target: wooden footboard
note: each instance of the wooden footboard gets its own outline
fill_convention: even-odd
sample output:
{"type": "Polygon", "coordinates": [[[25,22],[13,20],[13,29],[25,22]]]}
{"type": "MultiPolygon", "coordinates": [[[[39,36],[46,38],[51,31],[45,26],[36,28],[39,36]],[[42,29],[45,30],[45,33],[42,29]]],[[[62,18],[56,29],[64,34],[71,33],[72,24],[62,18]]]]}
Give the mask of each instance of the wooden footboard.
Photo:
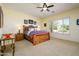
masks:
{"type": "Polygon", "coordinates": [[[24,38],[28,40],[34,44],[32,45],[35,45],[45,41],[50,40],[50,36],[49,32],[44,32],[36,34],[29,36],[24,33],[28,33],[30,27],[31,29],[31,27],[34,28],[34,26],[29,27],[31,26],[27,26],[23,25],[23,30],[24,38]]]}
{"type": "Polygon", "coordinates": [[[50,40],[50,36],[49,33],[39,33],[41,34],[36,34],[31,37],[33,41],[33,43],[32,41],[33,45],[35,45],[41,43],[45,41],[50,40]]]}

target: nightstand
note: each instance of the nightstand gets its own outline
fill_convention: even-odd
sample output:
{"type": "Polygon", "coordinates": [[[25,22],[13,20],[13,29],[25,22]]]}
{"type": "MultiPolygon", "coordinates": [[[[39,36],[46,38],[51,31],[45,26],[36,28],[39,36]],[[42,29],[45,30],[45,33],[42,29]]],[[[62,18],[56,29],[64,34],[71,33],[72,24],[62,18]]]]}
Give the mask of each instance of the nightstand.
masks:
{"type": "Polygon", "coordinates": [[[17,33],[15,36],[15,40],[18,41],[20,41],[24,39],[23,33],[17,33]]]}

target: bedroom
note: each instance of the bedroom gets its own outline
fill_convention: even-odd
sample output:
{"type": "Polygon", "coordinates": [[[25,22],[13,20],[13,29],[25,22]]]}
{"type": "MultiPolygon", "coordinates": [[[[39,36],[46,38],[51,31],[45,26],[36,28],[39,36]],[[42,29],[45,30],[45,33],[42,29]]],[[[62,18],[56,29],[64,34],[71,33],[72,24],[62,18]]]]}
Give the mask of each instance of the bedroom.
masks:
{"type": "MultiPolygon", "coordinates": [[[[32,44],[28,41],[23,39],[22,37],[19,37],[15,43],[16,43],[15,46],[15,56],[31,56],[36,55],[34,56],[39,55],[44,56],[48,55],[46,56],[51,56],[55,55],[56,56],[60,56],[64,55],[67,56],[67,55],[69,56],[74,55],[79,56],[79,51],[78,53],[79,47],[79,24],[78,26],[77,21],[79,18],[79,4],[77,3],[52,3],[46,4],[48,5],[52,5],[52,4],[55,6],[51,8],[48,9],[51,11],[46,11],[46,10],[42,12],[40,8],[35,8],[41,5],[42,7],[43,3],[18,3],[20,4],[16,3],[12,3],[14,4],[10,3],[11,4],[6,3],[4,3],[0,4],[0,5],[2,8],[4,18],[3,21],[3,26],[1,26],[0,31],[0,36],[1,38],[2,34],[7,33],[13,33],[14,35],[17,34],[18,37],[18,34],[17,33],[21,33],[21,35],[19,36],[23,36],[23,25],[31,27],[32,28],[33,26],[34,30],[36,28],[38,30],[42,30],[46,31],[50,33],[50,39],[51,40],[47,40],[45,41],[47,42],[43,42],[39,44],[37,44],[37,43],[43,41],[39,39],[39,42],[37,40],[35,44],[36,44],[38,45],[36,45],[32,46],[34,45],[32,44]],[[61,25],[64,25],[65,24],[67,25],[66,28],[61,29],[61,25]],[[28,26],[31,25],[29,23],[33,22],[34,20],[36,23],[37,24],[32,24],[32,26],[28,26]],[[55,25],[57,26],[53,25],[55,24],[58,23],[59,25],[60,26],[55,25]],[[66,21],[67,19],[67,23],[66,21]],[[55,26],[55,30],[54,28],[55,26]],[[28,8],[25,8],[26,7],[28,8]],[[31,19],[31,22],[30,21],[31,19]]],[[[7,53],[3,53],[6,55],[7,55],[9,54],[7,53]]],[[[47,39],[49,38],[49,37],[46,36],[43,38],[47,37],[47,39]]],[[[9,53],[10,56],[12,54],[10,53],[9,53]]]]}

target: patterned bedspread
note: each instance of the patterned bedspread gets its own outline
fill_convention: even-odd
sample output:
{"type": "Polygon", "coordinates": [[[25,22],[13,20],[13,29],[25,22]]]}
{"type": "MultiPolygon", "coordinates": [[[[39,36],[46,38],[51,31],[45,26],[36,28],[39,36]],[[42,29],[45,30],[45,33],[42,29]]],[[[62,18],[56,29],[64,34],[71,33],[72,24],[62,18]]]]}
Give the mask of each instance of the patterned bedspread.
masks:
{"type": "Polygon", "coordinates": [[[48,32],[45,31],[30,31],[30,32],[26,34],[29,36],[31,36],[35,34],[46,33],[48,32]]]}
{"type": "Polygon", "coordinates": [[[29,34],[30,36],[36,34],[43,33],[47,33],[44,31],[31,31],[29,34]]]}

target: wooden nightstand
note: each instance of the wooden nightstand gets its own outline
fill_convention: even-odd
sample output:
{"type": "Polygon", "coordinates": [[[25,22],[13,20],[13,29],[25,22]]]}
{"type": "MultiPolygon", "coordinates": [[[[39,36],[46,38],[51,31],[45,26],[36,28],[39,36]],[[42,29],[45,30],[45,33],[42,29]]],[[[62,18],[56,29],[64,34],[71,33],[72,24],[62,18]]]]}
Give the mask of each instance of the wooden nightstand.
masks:
{"type": "Polygon", "coordinates": [[[15,35],[15,39],[16,41],[20,41],[24,39],[23,34],[24,33],[18,33],[15,35]]]}

